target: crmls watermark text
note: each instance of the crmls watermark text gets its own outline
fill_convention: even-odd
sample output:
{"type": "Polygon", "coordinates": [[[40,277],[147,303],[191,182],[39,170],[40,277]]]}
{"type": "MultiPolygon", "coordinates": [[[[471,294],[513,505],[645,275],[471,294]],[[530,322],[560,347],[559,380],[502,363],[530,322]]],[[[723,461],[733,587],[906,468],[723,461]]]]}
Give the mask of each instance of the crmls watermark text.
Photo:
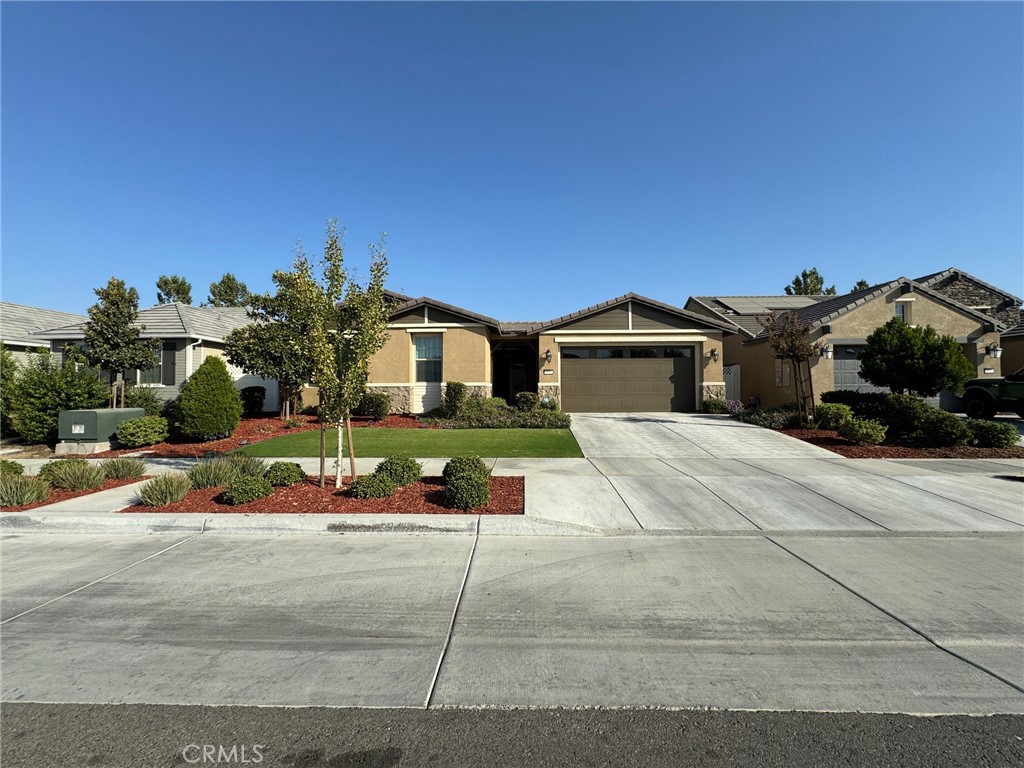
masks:
{"type": "Polygon", "coordinates": [[[189,744],[182,751],[182,756],[187,763],[194,764],[257,764],[262,763],[263,759],[262,751],[266,745],[232,745],[228,746],[208,744],[203,745],[189,744]]]}

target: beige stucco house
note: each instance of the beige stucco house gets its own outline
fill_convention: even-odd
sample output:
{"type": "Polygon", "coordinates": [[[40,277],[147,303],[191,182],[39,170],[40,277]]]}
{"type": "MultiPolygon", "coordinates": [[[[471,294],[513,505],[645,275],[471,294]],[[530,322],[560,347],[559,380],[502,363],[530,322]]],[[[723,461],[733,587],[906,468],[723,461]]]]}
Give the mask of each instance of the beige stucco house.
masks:
{"type": "Polygon", "coordinates": [[[704,316],[636,294],[629,294],[544,322],[506,322],[426,297],[416,298],[390,294],[398,302],[392,314],[387,345],[371,360],[369,388],[389,392],[394,412],[423,413],[441,404],[445,382],[464,382],[471,392],[512,401],[518,392],[529,391],[558,401],[564,410],[579,412],[661,411],[698,411],[703,398],[725,396],[722,372],[723,339],[736,333],[730,322],[704,316]]]}
{"type": "Polygon", "coordinates": [[[871,332],[893,317],[900,317],[912,325],[931,325],[941,334],[954,336],[981,377],[1001,375],[1001,361],[991,351],[998,345],[1004,324],[980,310],[963,305],[937,290],[904,277],[895,280],[840,296],[724,297],[691,297],[686,306],[689,310],[733,323],[738,333],[725,339],[726,380],[731,383],[729,395],[748,403],[754,400],[765,406],[780,405],[795,400],[790,364],[775,357],[758,320],[770,312],[794,312],[800,321],[810,328],[811,339],[821,344],[823,355],[810,361],[814,395],[834,389],[875,390],[859,373],[859,354],[871,332]]]}

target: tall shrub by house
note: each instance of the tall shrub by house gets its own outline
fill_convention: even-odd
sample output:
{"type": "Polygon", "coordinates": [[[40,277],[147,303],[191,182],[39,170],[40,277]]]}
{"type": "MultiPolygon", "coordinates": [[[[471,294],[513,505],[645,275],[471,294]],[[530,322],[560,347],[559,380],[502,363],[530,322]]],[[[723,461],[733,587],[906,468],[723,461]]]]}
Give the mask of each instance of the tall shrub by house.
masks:
{"type": "Polygon", "coordinates": [[[183,386],[177,406],[180,429],[184,435],[202,440],[213,440],[230,436],[238,426],[242,412],[242,402],[223,360],[217,357],[208,357],[183,386]]]}
{"type": "Polygon", "coordinates": [[[55,443],[58,436],[58,417],[61,410],[87,409],[104,407],[108,401],[108,387],[98,378],[96,370],[71,364],[57,365],[48,351],[31,356],[27,365],[17,373],[13,389],[14,408],[11,416],[14,428],[27,443],[55,443]]]}

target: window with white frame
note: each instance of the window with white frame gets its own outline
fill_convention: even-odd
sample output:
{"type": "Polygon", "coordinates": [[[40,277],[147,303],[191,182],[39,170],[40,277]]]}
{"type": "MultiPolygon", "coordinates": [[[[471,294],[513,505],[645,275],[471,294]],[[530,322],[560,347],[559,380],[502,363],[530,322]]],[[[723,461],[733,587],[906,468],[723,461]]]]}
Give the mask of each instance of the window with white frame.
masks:
{"type": "Polygon", "coordinates": [[[910,324],[911,306],[910,302],[897,301],[895,304],[895,316],[905,323],[910,324]]]}
{"type": "Polygon", "coordinates": [[[775,358],[775,383],[777,387],[788,387],[792,386],[792,370],[790,361],[775,358]]]}
{"type": "Polygon", "coordinates": [[[438,334],[414,334],[415,352],[415,370],[416,382],[425,383],[442,382],[442,336],[438,334]]]}

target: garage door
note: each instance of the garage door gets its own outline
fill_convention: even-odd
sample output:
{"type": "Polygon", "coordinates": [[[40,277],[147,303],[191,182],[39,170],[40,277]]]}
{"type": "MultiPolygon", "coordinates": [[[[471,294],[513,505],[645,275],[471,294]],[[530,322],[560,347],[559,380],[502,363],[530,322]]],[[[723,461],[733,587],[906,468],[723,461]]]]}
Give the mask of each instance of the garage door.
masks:
{"type": "Polygon", "coordinates": [[[860,346],[837,346],[834,351],[834,389],[853,390],[863,392],[887,392],[885,388],[875,387],[860,376],[860,362],[858,358],[859,352],[864,348],[860,346]]]}
{"type": "Polygon", "coordinates": [[[561,352],[562,409],[569,412],[695,411],[695,359],[694,346],[680,347],[562,347],[561,352]]]}

